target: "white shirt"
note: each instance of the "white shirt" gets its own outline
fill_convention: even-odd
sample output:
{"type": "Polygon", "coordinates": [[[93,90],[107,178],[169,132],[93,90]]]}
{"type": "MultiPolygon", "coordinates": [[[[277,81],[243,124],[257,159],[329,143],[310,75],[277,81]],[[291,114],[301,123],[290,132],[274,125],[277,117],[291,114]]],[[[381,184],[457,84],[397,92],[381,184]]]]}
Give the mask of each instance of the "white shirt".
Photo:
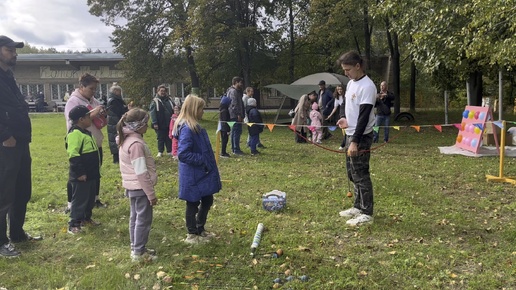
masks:
{"type": "MultiPolygon", "coordinates": [[[[369,77],[367,75],[357,81],[350,80],[347,85],[345,96],[346,105],[345,109],[348,126],[346,130],[346,135],[351,136],[355,133],[359,115],[360,105],[367,104],[374,105],[376,101],[376,87],[369,77]]],[[[375,121],[374,110],[371,110],[369,117],[368,123],[364,132],[366,134],[372,132],[375,121]]]]}

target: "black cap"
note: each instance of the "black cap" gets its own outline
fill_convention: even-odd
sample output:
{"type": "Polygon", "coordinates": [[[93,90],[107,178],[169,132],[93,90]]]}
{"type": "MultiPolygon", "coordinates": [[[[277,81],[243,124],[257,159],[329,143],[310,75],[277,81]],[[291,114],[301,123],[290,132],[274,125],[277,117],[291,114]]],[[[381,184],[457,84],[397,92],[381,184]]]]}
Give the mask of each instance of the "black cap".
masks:
{"type": "Polygon", "coordinates": [[[0,35],[0,47],[5,46],[9,47],[22,48],[24,47],[24,43],[22,42],[15,42],[10,38],[4,35],[0,35]]]}
{"type": "Polygon", "coordinates": [[[323,80],[321,80],[318,85],[326,85],[325,81],[323,80]]]}
{"type": "Polygon", "coordinates": [[[86,106],[82,105],[79,105],[75,107],[69,112],[69,119],[73,121],[76,121],[83,117],[87,115],[90,111],[86,106]]]}

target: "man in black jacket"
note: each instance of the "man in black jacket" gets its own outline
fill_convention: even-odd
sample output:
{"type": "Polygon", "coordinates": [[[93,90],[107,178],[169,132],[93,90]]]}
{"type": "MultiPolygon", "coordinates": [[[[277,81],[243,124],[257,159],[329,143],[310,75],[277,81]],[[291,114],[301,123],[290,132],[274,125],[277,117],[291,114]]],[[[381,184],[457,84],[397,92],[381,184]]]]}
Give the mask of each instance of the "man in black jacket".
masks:
{"type": "Polygon", "coordinates": [[[16,243],[26,241],[32,238],[23,229],[27,205],[31,197],[31,159],[29,145],[31,141],[31,124],[28,112],[28,106],[16,83],[11,68],[15,66],[17,58],[16,48],[24,47],[24,42],[15,42],[11,39],[2,35],[0,39],[0,140],[1,144],[0,151],[0,256],[7,257],[17,257],[19,253],[10,242],[16,243]],[[9,219],[9,239],[7,235],[7,215],[9,219]]]}
{"type": "MultiPolygon", "coordinates": [[[[390,122],[391,108],[395,99],[394,93],[388,91],[387,82],[383,80],[380,85],[380,91],[377,95],[376,103],[375,105],[376,109],[375,126],[378,127],[384,125],[384,142],[388,142],[389,138],[389,130],[390,122]]],[[[373,131],[374,135],[373,140],[374,143],[377,143],[379,138],[379,132],[373,131]]]]}
{"type": "Polygon", "coordinates": [[[156,157],[162,157],[165,148],[167,155],[172,155],[172,142],[169,136],[169,131],[170,121],[171,117],[174,112],[173,108],[175,105],[168,95],[168,91],[165,85],[160,85],[158,87],[156,96],[153,99],[150,104],[149,109],[150,116],[153,128],[156,132],[157,136],[158,149],[158,153],[156,157]]]}
{"type": "Polygon", "coordinates": [[[107,102],[108,114],[107,118],[108,122],[107,128],[108,134],[109,147],[111,152],[113,156],[113,163],[119,163],[118,145],[116,143],[116,139],[117,133],[116,126],[119,121],[123,115],[130,109],[126,104],[122,97],[122,88],[115,82],[109,91],[110,91],[109,97],[107,102]]]}

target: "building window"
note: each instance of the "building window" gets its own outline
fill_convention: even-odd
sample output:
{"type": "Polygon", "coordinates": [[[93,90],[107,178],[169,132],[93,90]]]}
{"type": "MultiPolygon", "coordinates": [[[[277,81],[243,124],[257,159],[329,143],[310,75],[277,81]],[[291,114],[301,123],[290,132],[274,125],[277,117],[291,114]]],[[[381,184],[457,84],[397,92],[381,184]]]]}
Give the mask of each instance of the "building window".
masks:
{"type": "Polygon", "coordinates": [[[112,84],[99,84],[97,89],[98,91],[96,96],[99,100],[103,98],[101,97],[107,97],[108,95],[108,91],[112,84]]]}
{"type": "Polygon", "coordinates": [[[25,96],[27,100],[34,100],[37,95],[39,92],[43,92],[43,84],[19,84],[19,88],[23,96],[25,96]]]}
{"type": "Polygon", "coordinates": [[[261,93],[263,94],[261,95],[267,96],[267,99],[281,99],[285,96],[282,93],[275,89],[271,88],[263,88],[261,93]]]}
{"type": "Polygon", "coordinates": [[[51,100],[62,101],[67,92],[70,94],[75,88],[75,85],[71,84],[51,84],[50,88],[51,90],[51,100]]]}

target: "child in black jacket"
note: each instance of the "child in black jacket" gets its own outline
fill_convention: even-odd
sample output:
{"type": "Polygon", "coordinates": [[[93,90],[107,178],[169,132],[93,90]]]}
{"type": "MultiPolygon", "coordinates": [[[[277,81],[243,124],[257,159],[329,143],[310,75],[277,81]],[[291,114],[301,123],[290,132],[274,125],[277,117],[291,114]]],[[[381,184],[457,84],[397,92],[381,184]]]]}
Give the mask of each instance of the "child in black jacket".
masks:
{"type": "Polygon", "coordinates": [[[220,157],[225,158],[231,157],[226,151],[230,133],[231,129],[228,123],[230,120],[229,106],[231,103],[231,99],[225,95],[221,100],[219,108],[219,128],[221,136],[221,150],[220,157]]]}
{"type": "Polygon", "coordinates": [[[256,148],[260,142],[259,135],[263,131],[264,127],[262,118],[261,114],[257,108],[256,109],[257,104],[256,99],[252,98],[248,98],[246,110],[248,117],[248,122],[254,124],[248,128],[249,136],[250,136],[249,143],[251,150],[251,155],[255,155],[260,153],[256,148]]]}
{"type": "Polygon", "coordinates": [[[68,233],[75,235],[81,232],[81,227],[85,224],[100,225],[92,220],[92,212],[95,202],[96,189],[97,185],[100,180],[100,157],[98,148],[96,142],[87,129],[92,123],[90,116],[89,109],[82,104],[73,108],[69,114],[69,118],[73,123],[66,137],[66,148],[69,158],[69,179],[72,189],[72,197],[68,233]]]}

